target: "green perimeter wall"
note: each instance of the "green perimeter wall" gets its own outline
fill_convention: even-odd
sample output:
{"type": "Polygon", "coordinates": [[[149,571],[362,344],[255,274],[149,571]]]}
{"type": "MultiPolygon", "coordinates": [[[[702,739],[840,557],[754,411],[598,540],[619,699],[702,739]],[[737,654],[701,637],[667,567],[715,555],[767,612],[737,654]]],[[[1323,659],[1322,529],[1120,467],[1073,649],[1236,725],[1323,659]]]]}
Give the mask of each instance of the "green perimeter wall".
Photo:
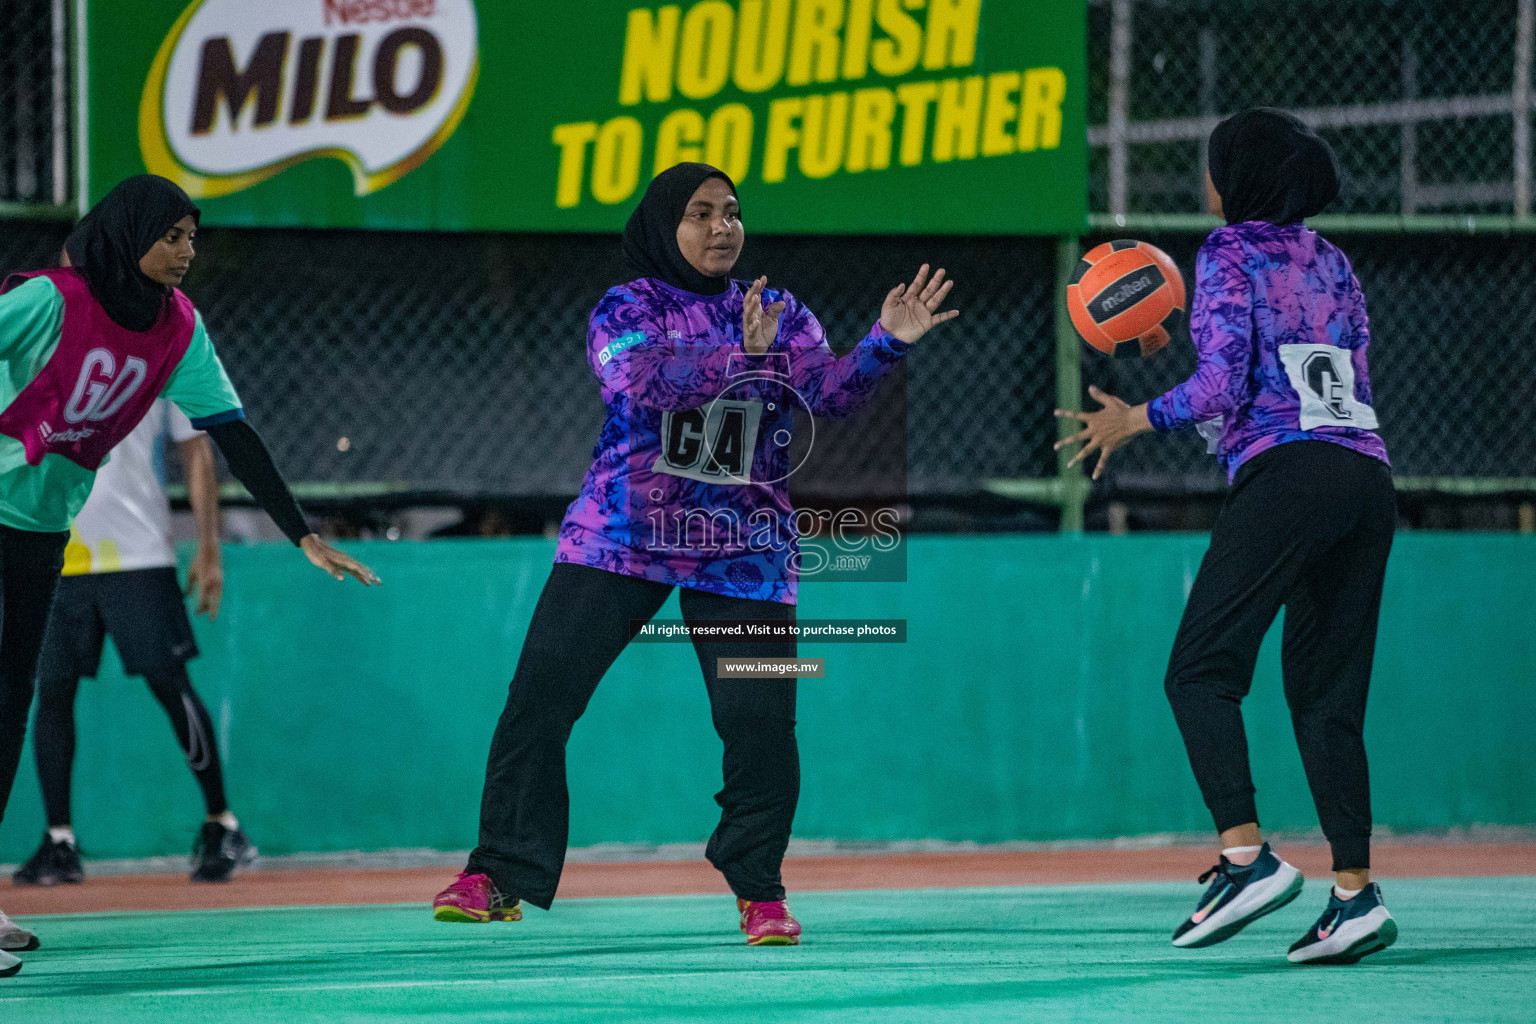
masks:
{"type": "MultiPolygon", "coordinates": [[[[1188,769],[1160,683],[1184,596],[1207,542],[1203,535],[1119,537],[985,536],[911,538],[907,584],[815,584],[805,587],[802,616],[908,618],[907,645],[805,645],[803,653],[827,657],[827,679],[802,681],[799,711],[803,785],[796,835],[847,840],[1058,840],[1206,830],[1210,824],[1188,769]]],[[[227,548],[225,610],[217,624],[197,623],[203,654],[192,672],[219,728],[232,805],[266,853],[473,845],[484,758],[527,622],[551,561],[553,543],[541,539],[352,545],[385,579],[379,591],[328,581],[288,547],[227,548]]],[[[1377,823],[1402,832],[1479,824],[1536,826],[1536,537],[1510,535],[1401,534],[1389,570],[1368,727],[1377,823]]],[[[571,739],[572,845],[702,841],[714,825],[719,753],[695,659],[686,644],[633,645],[612,670],[571,739]]],[[[109,652],[101,679],[81,686],[75,820],[84,850],[98,858],[184,853],[201,816],[200,801],[159,707],[109,652]]],[[[1246,710],[1262,817],[1271,828],[1310,829],[1315,823],[1278,680],[1277,630],[1268,640],[1246,710]]],[[[0,835],[0,863],[21,860],[35,845],[43,823],[29,752],[0,835]]]]}

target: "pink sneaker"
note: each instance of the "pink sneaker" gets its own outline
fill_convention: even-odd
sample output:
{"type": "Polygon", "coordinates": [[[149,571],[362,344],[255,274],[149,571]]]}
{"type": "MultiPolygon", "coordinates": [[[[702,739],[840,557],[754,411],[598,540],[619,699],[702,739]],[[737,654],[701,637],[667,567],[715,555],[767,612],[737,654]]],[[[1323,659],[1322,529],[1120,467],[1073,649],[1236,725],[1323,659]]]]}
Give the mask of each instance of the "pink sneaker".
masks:
{"type": "Polygon", "coordinates": [[[801,927],[797,920],[789,913],[786,901],[766,901],[754,902],[738,898],[737,902],[742,932],[747,935],[747,944],[752,945],[795,945],[799,943],[801,927]]]}
{"type": "Polygon", "coordinates": [[[478,923],[522,920],[520,901],[510,900],[498,891],[487,875],[460,873],[449,887],[437,895],[433,902],[435,920],[443,922],[478,923]]]}

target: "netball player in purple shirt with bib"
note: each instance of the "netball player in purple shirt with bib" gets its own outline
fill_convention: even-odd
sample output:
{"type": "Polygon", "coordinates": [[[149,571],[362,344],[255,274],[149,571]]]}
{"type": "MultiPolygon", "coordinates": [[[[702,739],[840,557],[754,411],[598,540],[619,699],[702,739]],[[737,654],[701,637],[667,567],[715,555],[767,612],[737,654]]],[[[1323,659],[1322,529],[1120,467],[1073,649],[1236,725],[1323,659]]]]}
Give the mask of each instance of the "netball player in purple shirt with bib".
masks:
{"type": "Polygon", "coordinates": [[[1110,453],[1136,433],[1204,425],[1232,482],[1179,626],[1165,688],[1223,849],[1198,908],[1174,933],[1176,947],[1204,947],[1221,941],[1300,895],[1301,874],[1274,854],[1260,833],[1241,711],[1262,639],[1282,606],[1285,610],[1282,650],[1284,686],[1304,767],[1337,877],[1322,917],[1291,948],[1287,958],[1297,963],[1352,963],[1393,943],[1398,929],[1369,875],[1371,818],[1363,725],[1384,575],[1395,527],[1395,494],[1385,446],[1377,432],[1367,360],[1369,331],[1363,294],[1344,253],[1300,223],[1334,199],[1339,187],[1335,158],[1329,146],[1291,114],[1257,108],[1224,120],[1210,135],[1209,191],[1212,210],[1226,219],[1200,249],[1190,327],[1200,360],[1193,377],[1148,404],[1133,406],[1093,388],[1103,410],[1073,415],[1086,426],[1071,441],[1086,442],[1073,462],[1098,449],[1097,479],[1110,453]]]}
{"type": "MultiPolygon", "coordinates": [[[[0,285],[0,592],[0,815],[8,800],[20,757],[39,654],[71,524],[88,497],[98,468],[162,395],[174,403],[222,449],[231,470],[311,562],[339,580],[349,573],[368,586],[378,581],[370,571],[313,534],[258,435],[245,421],[241,403],[215,352],[200,316],[178,286],[189,269],[200,211],[178,186],[166,179],[144,174],[121,182],[81,220],[66,242],[67,268],[11,276],[0,285]]],[[[0,916],[0,977],[16,973],[22,964],[5,950],[36,948],[36,938],[0,916]]]]}
{"type": "MultiPolygon", "coordinates": [[[[816,416],[843,416],[860,407],[927,329],[958,314],[936,312],[951,288],[942,270],[891,289],[876,323],[852,353],[835,358],[815,317],[789,293],[728,278],[745,240],[735,186],[723,172],[703,164],[681,164],[657,176],[627,224],[623,247],[640,278],[609,290],[591,315],[587,353],[608,411],[582,491],[565,515],[554,566],[536,607],[492,744],[481,810],[479,842],[461,876],[433,902],[437,920],[475,922],[518,920],[521,899],[548,909],[558,886],[567,843],[566,741],[602,677],[630,640],[631,625],[653,617],[676,586],[684,620],[794,621],[797,546],[786,480],[792,471],[788,441],[796,407],[816,416]]],[[[787,910],[780,870],[799,794],[794,679],[718,679],[717,658],[795,656],[794,641],[694,640],[724,754],[720,820],[706,851],[737,897],[741,927],[750,944],[794,944],[801,928],[787,910]]]]}

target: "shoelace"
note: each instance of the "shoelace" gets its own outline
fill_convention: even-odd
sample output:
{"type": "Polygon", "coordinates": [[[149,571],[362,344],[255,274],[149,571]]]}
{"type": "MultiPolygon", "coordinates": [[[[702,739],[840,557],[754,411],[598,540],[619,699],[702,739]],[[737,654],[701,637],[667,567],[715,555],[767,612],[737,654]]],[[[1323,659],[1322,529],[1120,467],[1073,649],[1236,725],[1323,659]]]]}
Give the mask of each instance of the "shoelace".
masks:
{"type": "MultiPolygon", "coordinates": [[[[488,891],[487,904],[490,909],[497,909],[510,908],[519,901],[505,897],[493,883],[487,883],[488,891]]],[[[467,880],[473,877],[471,873],[461,872],[449,888],[450,890],[468,893],[472,892],[477,884],[467,880]]]]}
{"type": "Polygon", "coordinates": [[[1197,881],[1200,884],[1205,884],[1211,877],[1220,876],[1224,878],[1229,882],[1234,881],[1228,871],[1226,862],[1219,862],[1200,875],[1197,881]]]}
{"type": "Polygon", "coordinates": [[[757,919],[785,920],[789,918],[787,901],[764,901],[750,903],[748,910],[749,917],[757,919]]]}

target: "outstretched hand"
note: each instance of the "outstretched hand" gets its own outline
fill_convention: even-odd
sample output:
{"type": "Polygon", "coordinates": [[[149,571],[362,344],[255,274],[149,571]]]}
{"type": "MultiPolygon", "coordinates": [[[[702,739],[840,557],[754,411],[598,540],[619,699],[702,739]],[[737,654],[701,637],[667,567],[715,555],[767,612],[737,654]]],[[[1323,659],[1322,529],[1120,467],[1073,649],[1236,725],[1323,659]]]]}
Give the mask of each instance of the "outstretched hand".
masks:
{"type": "Polygon", "coordinates": [[[196,556],[188,571],[185,594],[196,598],[195,614],[207,616],[210,621],[216,621],[220,608],[224,583],[220,553],[217,548],[204,548],[200,546],[196,556]]]}
{"type": "Polygon", "coordinates": [[[761,299],[768,279],[763,275],[752,283],[743,299],[743,347],[749,354],[758,355],[766,353],[776,338],[779,330],[779,319],[787,304],[781,300],[773,303],[765,308],[761,299]]]}
{"type": "Polygon", "coordinates": [[[1079,420],[1085,426],[1079,432],[1056,442],[1053,449],[1058,450],[1069,444],[1082,442],[1084,447],[1068,462],[1068,466],[1075,466],[1095,450],[1100,452],[1091,479],[1099,480],[1111,453],[1135,435],[1152,429],[1145,404],[1134,406],[1091,385],[1088,393],[1104,407],[1099,410],[1090,412],[1076,412],[1058,409],[1054,412],[1058,418],[1079,420]]]}
{"type": "Polygon", "coordinates": [[[884,330],[904,342],[911,344],[917,341],[933,327],[958,316],[959,310],[949,310],[942,313],[936,312],[951,290],[954,281],[945,279],[945,271],[942,267],[929,279],[929,265],[924,263],[910,284],[900,284],[893,288],[885,298],[880,316],[880,323],[884,330]]]}
{"type": "Polygon", "coordinates": [[[300,546],[304,553],[312,563],[340,582],[349,574],[366,586],[379,585],[381,581],[369,568],[342,552],[330,546],[317,535],[312,533],[301,539],[300,546]]]}

